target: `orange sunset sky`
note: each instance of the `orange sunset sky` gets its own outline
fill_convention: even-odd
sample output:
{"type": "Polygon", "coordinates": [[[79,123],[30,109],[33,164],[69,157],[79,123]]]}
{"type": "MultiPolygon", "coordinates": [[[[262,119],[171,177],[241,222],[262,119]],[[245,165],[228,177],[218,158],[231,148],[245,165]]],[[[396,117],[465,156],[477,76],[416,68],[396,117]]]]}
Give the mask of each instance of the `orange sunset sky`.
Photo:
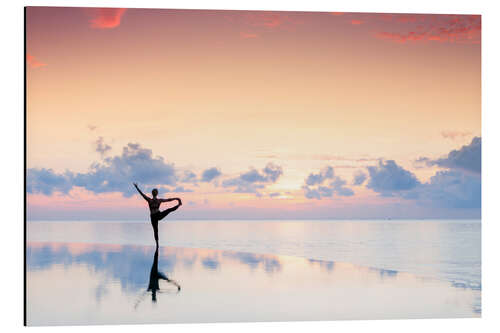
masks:
{"type": "Polygon", "coordinates": [[[322,12],[275,12],[149,9],[27,7],[26,12],[27,179],[28,219],[141,219],[148,216],[146,204],[134,191],[131,182],[136,180],[145,192],[157,186],[161,196],[182,198],[185,204],[171,218],[479,218],[481,213],[481,16],[471,15],[391,14],[322,12]]]}

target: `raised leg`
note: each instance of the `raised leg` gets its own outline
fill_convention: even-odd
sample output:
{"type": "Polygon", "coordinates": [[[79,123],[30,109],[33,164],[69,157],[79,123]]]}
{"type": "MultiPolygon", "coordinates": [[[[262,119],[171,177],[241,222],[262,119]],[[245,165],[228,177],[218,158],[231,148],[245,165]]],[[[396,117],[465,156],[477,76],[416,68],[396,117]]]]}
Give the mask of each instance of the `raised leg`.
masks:
{"type": "Polygon", "coordinates": [[[155,215],[158,220],[162,220],[165,217],[170,213],[178,209],[180,205],[176,205],[176,206],[169,208],[155,215]]]}

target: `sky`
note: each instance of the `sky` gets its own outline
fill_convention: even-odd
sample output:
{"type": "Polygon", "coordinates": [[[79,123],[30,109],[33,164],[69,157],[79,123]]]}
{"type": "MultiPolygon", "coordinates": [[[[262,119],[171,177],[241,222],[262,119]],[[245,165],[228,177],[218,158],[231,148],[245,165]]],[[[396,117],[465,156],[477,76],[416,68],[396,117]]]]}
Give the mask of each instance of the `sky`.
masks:
{"type": "Polygon", "coordinates": [[[158,187],[161,197],[182,197],[184,206],[171,217],[177,219],[468,218],[481,218],[481,16],[471,15],[392,14],[325,12],[284,12],[93,8],[28,7],[26,15],[27,141],[27,202],[28,220],[123,220],[147,218],[147,207],[131,184],[136,181],[145,192],[158,187]]]}

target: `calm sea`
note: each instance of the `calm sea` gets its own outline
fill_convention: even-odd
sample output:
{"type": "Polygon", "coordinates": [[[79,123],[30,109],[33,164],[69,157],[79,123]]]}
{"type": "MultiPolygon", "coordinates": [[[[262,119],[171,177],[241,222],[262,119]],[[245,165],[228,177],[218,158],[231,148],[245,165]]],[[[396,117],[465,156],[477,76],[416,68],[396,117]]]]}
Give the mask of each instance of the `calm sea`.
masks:
{"type": "MultiPolygon", "coordinates": [[[[188,221],[166,221],[160,222],[160,245],[180,247],[239,251],[260,254],[286,255],[314,259],[350,263],[368,267],[412,273],[419,276],[447,280],[457,287],[481,290],[481,220],[324,220],[276,221],[272,220],[188,221]]],[[[139,222],[97,221],[30,221],[27,225],[28,242],[57,242],[136,245],[154,245],[151,225],[147,220],[139,222]]]]}

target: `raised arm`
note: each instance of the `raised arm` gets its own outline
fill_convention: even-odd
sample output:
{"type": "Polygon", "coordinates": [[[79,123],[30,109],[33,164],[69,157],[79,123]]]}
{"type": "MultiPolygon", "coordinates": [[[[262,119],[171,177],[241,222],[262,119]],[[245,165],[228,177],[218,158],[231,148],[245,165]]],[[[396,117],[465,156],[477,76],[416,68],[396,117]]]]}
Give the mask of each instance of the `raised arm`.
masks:
{"type": "Polygon", "coordinates": [[[181,198],[168,198],[166,199],[159,199],[160,202],[168,202],[176,200],[180,202],[181,202],[180,199],[181,198]]]}
{"type": "Polygon", "coordinates": [[[145,200],[149,202],[151,199],[142,192],[139,188],[137,184],[138,183],[133,183],[133,184],[136,189],[145,200]]]}

